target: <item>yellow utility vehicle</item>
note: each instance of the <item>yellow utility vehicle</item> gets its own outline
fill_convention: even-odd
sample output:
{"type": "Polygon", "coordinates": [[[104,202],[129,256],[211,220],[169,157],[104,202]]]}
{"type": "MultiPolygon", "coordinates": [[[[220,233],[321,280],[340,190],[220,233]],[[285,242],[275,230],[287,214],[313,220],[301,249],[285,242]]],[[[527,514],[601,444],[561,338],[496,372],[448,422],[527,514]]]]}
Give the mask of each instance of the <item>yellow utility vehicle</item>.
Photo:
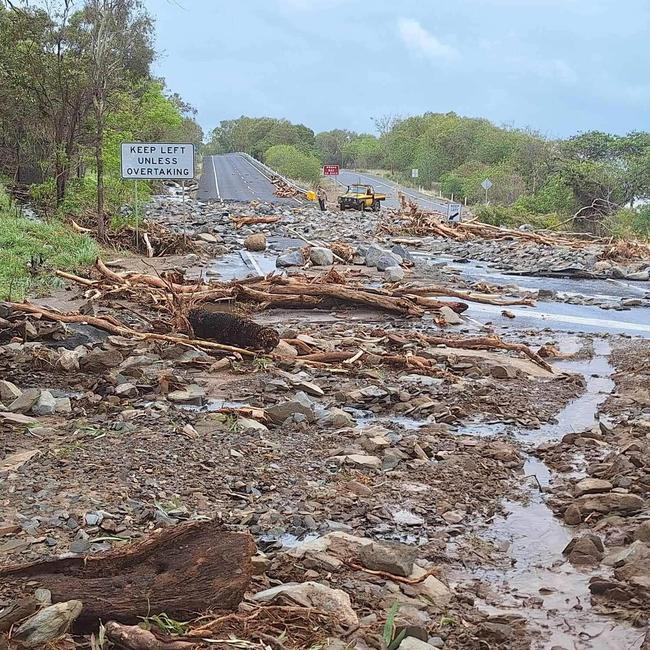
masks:
{"type": "Polygon", "coordinates": [[[382,194],[376,193],[373,186],[362,184],[355,184],[347,186],[346,192],[339,197],[338,202],[340,210],[352,209],[364,211],[366,210],[379,211],[381,207],[381,201],[386,200],[386,195],[382,194]]]}

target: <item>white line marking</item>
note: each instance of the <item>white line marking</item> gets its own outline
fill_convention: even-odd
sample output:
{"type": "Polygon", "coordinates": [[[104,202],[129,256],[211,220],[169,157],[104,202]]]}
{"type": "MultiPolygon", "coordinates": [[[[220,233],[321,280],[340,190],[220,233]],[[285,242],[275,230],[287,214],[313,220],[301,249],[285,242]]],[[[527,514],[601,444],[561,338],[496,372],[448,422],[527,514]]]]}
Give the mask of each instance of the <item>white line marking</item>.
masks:
{"type": "MultiPolygon", "coordinates": [[[[517,316],[551,322],[566,323],[578,325],[584,325],[612,330],[634,331],[639,332],[650,333],[650,325],[639,323],[606,319],[601,319],[544,312],[512,308],[508,306],[508,310],[513,312],[517,316]]],[[[503,306],[495,306],[471,303],[470,311],[488,313],[499,313],[503,310],[503,306]]]]}
{"type": "MultiPolygon", "coordinates": [[[[270,177],[268,176],[257,167],[250,162],[247,158],[243,156],[238,156],[242,159],[249,165],[257,172],[265,178],[273,185],[273,184],[270,177]]],[[[301,201],[295,197],[291,197],[293,200],[300,204],[301,204],[301,201]]]]}
{"type": "Polygon", "coordinates": [[[222,204],[223,203],[223,199],[222,199],[220,194],[217,176],[215,164],[214,160],[214,156],[211,156],[211,161],[212,165],[215,184],[216,191],[218,200],[220,200],[222,204]]]}

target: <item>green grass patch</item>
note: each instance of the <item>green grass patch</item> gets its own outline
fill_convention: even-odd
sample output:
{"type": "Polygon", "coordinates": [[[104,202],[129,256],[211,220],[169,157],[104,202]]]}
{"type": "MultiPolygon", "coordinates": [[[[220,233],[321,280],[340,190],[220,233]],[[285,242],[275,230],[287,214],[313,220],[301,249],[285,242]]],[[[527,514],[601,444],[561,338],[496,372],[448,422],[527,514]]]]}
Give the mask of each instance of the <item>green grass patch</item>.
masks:
{"type": "Polygon", "coordinates": [[[28,295],[43,295],[57,285],[57,280],[52,271],[57,270],[77,271],[92,264],[99,253],[99,247],[91,237],[74,232],[62,222],[56,221],[47,222],[30,220],[22,216],[11,203],[4,189],[0,187],[0,299],[21,301],[28,295]],[[38,269],[33,273],[30,265],[33,259],[38,262],[38,269]]]}

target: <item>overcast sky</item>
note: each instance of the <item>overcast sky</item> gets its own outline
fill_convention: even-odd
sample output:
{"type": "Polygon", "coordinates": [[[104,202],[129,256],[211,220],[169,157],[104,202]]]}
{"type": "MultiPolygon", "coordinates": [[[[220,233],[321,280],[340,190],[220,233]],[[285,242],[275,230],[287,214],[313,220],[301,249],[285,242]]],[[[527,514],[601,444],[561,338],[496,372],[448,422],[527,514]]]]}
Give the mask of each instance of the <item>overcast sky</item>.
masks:
{"type": "Polygon", "coordinates": [[[497,123],[532,128],[554,137],[592,129],[623,133],[632,130],[650,130],[650,0],[144,0],[156,21],[159,56],[155,71],[165,77],[170,87],[199,109],[199,120],[207,132],[222,120],[243,115],[285,117],[319,131],[338,127],[372,132],[374,117],[388,114],[411,115],[431,111],[486,117],[497,123]]]}

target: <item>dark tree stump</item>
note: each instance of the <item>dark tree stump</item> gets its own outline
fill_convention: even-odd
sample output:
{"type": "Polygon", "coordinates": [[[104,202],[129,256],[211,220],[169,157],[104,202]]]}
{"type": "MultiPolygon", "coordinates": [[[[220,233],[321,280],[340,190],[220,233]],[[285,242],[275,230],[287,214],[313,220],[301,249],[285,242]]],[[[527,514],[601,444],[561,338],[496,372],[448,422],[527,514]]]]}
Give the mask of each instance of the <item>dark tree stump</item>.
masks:
{"type": "MultiPolygon", "coordinates": [[[[83,558],[69,558],[0,569],[0,583],[15,589],[16,597],[25,592],[25,582],[33,581],[51,591],[53,602],[80,600],[84,605],[75,627],[79,630],[95,627],[98,620],[137,623],[143,615],[164,613],[178,620],[185,620],[207,610],[235,610],[242,600],[252,574],[251,558],[256,549],[253,539],[249,534],[224,531],[215,521],[189,523],[167,529],[138,543],[100,555],[83,558]]],[[[36,586],[31,582],[29,589],[32,593],[36,586]]]]}

